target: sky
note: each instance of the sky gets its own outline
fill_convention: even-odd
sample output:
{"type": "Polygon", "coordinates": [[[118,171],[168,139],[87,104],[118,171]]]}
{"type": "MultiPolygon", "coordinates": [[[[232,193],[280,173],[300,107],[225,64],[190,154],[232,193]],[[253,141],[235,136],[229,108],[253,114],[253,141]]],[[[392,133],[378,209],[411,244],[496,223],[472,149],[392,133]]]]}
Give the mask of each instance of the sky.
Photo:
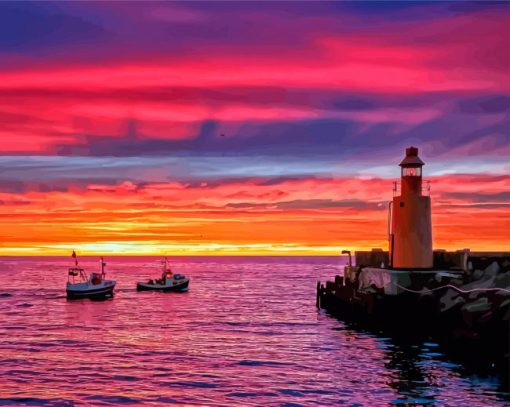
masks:
{"type": "Polygon", "coordinates": [[[63,255],[74,249],[83,254],[255,255],[337,255],[342,249],[360,250],[375,247],[387,248],[387,212],[405,147],[416,145],[425,164],[424,177],[431,182],[434,248],[510,251],[510,3],[472,2],[243,2],[11,2],[0,3],[0,255],[63,255]]]}

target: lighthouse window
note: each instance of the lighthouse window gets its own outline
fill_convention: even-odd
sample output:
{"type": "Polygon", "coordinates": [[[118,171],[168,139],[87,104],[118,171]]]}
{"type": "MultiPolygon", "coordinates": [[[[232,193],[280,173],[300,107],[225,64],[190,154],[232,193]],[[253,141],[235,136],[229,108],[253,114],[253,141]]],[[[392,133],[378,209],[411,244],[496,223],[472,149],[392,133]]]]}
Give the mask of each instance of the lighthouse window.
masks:
{"type": "Polygon", "coordinates": [[[421,168],[419,167],[404,167],[402,170],[402,175],[405,176],[421,176],[421,168]]]}

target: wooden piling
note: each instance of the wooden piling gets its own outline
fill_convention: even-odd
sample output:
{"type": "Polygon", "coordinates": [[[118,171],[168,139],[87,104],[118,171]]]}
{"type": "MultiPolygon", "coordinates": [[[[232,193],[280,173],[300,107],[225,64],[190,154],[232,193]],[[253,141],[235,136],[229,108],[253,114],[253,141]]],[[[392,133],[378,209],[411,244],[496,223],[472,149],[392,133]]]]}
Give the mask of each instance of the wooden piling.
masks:
{"type": "Polygon", "coordinates": [[[316,306],[319,310],[321,307],[320,301],[321,291],[321,284],[319,280],[317,281],[316,292],[316,306]]]}

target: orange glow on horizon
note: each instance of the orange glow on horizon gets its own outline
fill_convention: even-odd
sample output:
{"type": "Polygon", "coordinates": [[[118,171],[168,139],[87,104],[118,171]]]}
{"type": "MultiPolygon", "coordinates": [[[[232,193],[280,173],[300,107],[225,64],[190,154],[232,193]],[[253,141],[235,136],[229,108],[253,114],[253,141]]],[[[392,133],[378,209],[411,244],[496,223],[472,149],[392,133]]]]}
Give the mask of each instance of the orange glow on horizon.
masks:
{"type": "MultiPolygon", "coordinates": [[[[65,192],[45,192],[33,191],[20,194],[0,194],[0,243],[0,255],[65,255],[73,248],[84,254],[199,255],[338,255],[342,249],[367,250],[376,247],[387,249],[386,231],[387,213],[386,200],[391,190],[391,179],[293,179],[274,185],[263,185],[247,181],[210,187],[202,186],[193,187],[178,183],[148,184],[138,188],[126,182],[113,186],[92,185],[85,189],[75,188],[65,192]]],[[[510,237],[507,232],[510,221],[508,206],[503,202],[479,202],[469,195],[483,187],[485,193],[497,195],[498,191],[509,190],[510,176],[465,176],[459,175],[433,178],[433,247],[452,250],[467,248],[476,251],[508,251],[510,237]]]]}

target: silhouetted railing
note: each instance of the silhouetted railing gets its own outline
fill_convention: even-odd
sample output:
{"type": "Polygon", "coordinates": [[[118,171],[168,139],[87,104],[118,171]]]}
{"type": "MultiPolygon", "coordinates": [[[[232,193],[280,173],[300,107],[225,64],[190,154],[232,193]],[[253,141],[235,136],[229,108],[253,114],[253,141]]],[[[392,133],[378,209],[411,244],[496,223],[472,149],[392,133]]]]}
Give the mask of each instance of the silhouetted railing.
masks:
{"type": "MultiPolygon", "coordinates": [[[[423,180],[422,183],[422,195],[425,196],[430,196],[431,189],[431,185],[429,180],[423,180]]],[[[399,181],[394,181],[393,184],[393,197],[401,195],[401,182],[399,181]]]]}

